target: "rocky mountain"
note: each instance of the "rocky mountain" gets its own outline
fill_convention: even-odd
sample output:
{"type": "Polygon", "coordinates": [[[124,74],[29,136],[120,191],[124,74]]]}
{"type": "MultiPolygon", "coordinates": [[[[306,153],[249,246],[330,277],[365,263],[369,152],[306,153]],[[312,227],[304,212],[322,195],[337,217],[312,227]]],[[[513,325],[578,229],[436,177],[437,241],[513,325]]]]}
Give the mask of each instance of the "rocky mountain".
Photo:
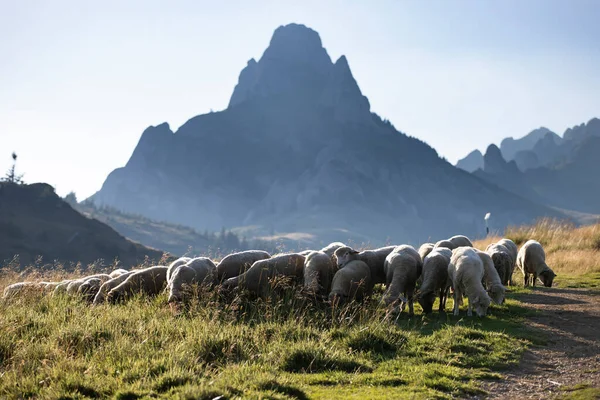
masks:
{"type": "Polygon", "coordinates": [[[532,150],[538,141],[548,136],[558,143],[560,143],[561,139],[557,134],[544,127],[541,127],[532,131],[528,134],[521,138],[517,139],[510,137],[503,139],[500,146],[500,149],[505,160],[511,161],[515,159],[518,152],[532,150]]]}
{"type": "Polygon", "coordinates": [[[217,230],[223,227],[244,227],[246,235],[294,238],[307,244],[338,240],[379,243],[435,239],[459,232],[475,236],[483,232],[483,214],[492,212],[496,226],[524,223],[543,215],[560,216],[558,212],[505,191],[447,163],[428,145],[398,131],[389,123],[370,111],[369,101],[362,93],[344,56],[332,62],[317,33],[303,25],[292,24],[276,29],[267,49],[258,61],[251,59],[241,73],[227,109],[193,117],[174,133],[166,123],[146,129],[126,166],[113,171],[91,200],[126,211],[201,229],[217,230]]]}
{"type": "Polygon", "coordinates": [[[479,169],[483,168],[484,161],[483,154],[478,150],[474,150],[465,157],[457,162],[456,166],[459,168],[471,173],[479,169]]]}
{"type": "Polygon", "coordinates": [[[559,141],[553,132],[547,132],[537,140],[529,150],[518,150],[513,161],[508,161],[500,153],[496,145],[491,145],[485,155],[483,168],[473,172],[474,175],[484,180],[498,185],[504,189],[520,195],[532,201],[563,209],[583,213],[600,214],[600,204],[597,200],[600,196],[600,181],[597,177],[597,172],[600,168],[600,159],[596,156],[600,150],[600,119],[594,118],[587,123],[568,129],[559,141]]]}
{"type": "Polygon", "coordinates": [[[147,256],[152,260],[159,260],[163,253],[128,240],[100,221],[83,216],[57,195],[51,185],[43,184],[22,185],[5,182],[0,184],[0,265],[5,264],[17,256],[21,266],[35,263],[41,255],[43,264],[57,261],[67,264],[81,262],[84,266],[102,258],[107,264],[118,258],[123,266],[129,267],[143,262],[147,256]]]}

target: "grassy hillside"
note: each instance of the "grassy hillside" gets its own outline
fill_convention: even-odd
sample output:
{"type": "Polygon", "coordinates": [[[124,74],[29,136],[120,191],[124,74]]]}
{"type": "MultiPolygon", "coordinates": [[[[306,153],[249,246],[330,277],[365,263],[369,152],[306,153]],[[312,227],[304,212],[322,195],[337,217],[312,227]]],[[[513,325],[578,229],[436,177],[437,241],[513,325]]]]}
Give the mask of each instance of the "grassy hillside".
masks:
{"type": "MultiPolygon", "coordinates": [[[[442,398],[463,397],[482,393],[479,384],[484,380],[500,379],[498,372],[518,362],[525,348],[533,344],[543,344],[545,338],[522,324],[532,313],[521,306],[519,296],[532,290],[515,287],[504,305],[491,307],[487,318],[467,318],[463,308],[460,317],[436,313],[423,317],[417,304],[415,317],[402,316],[391,318],[379,307],[380,291],[367,303],[333,310],[327,306],[306,301],[289,289],[264,301],[249,301],[240,297],[226,302],[213,292],[204,294],[185,311],[174,314],[168,307],[165,294],[154,299],[138,298],[126,305],[91,307],[75,298],[46,297],[36,294],[4,301],[0,317],[0,398],[101,398],[132,399],[144,397],[209,399],[221,395],[227,398],[391,398],[442,398]]],[[[548,248],[549,264],[558,274],[557,285],[600,287],[599,225],[579,229],[543,221],[539,226],[509,230],[508,236],[520,242],[530,237],[540,240],[548,248]]],[[[25,277],[6,269],[0,278],[0,290],[9,283],[25,279],[61,279],[64,275],[58,271],[51,277],[34,272],[25,277]]],[[[476,243],[482,248],[490,240],[476,243]]]]}
{"type": "Polygon", "coordinates": [[[57,195],[51,186],[43,183],[26,185],[4,182],[0,184],[0,264],[13,260],[17,264],[24,266],[36,263],[40,265],[53,265],[57,260],[67,267],[80,261],[84,266],[100,259],[109,264],[118,258],[123,266],[130,267],[144,261],[145,256],[157,261],[161,258],[162,252],[131,241],[120,235],[109,226],[99,221],[83,216],[57,195]]]}

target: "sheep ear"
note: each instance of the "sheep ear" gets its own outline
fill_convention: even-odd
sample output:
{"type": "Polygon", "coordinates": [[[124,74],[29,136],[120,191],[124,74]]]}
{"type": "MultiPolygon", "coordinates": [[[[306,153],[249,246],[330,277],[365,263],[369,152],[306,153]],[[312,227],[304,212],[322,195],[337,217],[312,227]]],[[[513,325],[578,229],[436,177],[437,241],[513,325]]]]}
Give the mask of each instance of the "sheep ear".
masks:
{"type": "Polygon", "coordinates": [[[348,254],[359,254],[359,251],[354,250],[352,250],[348,252],[350,253],[348,254]]]}

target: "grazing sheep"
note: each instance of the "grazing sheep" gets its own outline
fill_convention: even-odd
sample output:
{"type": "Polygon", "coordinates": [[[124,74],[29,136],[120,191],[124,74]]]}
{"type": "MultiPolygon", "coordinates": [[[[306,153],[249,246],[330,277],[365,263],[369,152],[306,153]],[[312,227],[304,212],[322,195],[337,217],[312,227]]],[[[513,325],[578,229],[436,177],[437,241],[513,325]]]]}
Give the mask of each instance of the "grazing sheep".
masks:
{"type": "Polygon", "coordinates": [[[45,287],[38,282],[21,282],[13,284],[8,286],[4,289],[3,296],[4,299],[15,296],[23,292],[31,292],[36,291],[41,292],[43,289],[45,287]]]}
{"type": "Polygon", "coordinates": [[[168,282],[167,287],[169,294],[168,302],[170,303],[183,301],[185,297],[186,288],[190,285],[198,284],[199,285],[213,285],[216,280],[216,266],[209,258],[203,257],[196,258],[181,266],[179,266],[171,276],[171,280],[168,282]]]}
{"type": "Polygon", "coordinates": [[[478,316],[485,316],[491,300],[482,284],[484,272],[483,262],[475,250],[469,247],[462,247],[453,251],[451,259],[448,268],[448,274],[449,280],[454,290],[454,315],[459,316],[459,305],[462,299],[463,293],[466,294],[469,300],[467,315],[471,317],[473,308],[478,316]]]}
{"type": "Polygon", "coordinates": [[[221,282],[232,277],[238,276],[243,273],[255,262],[261,260],[270,258],[271,256],[268,252],[257,250],[250,250],[231,254],[222,259],[216,267],[216,273],[218,281],[221,282]]]}
{"type": "Polygon", "coordinates": [[[334,263],[330,255],[322,251],[313,251],[306,256],[304,266],[304,289],[309,293],[317,295],[326,296],[330,291],[331,283],[333,276],[336,271],[334,263]]]}
{"type": "Polygon", "coordinates": [[[100,288],[104,283],[102,279],[98,278],[91,278],[86,280],[83,284],[80,285],[77,291],[78,295],[80,295],[83,299],[87,301],[92,302],[98,292],[100,288]]]}
{"type": "Polygon", "coordinates": [[[68,284],[66,291],[67,294],[71,296],[76,295],[78,292],[79,287],[87,280],[93,278],[99,278],[105,281],[109,280],[110,276],[106,274],[95,274],[97,275],[92,275],[73,280],[68,284]]]}
{"type": "Polygon", "coordinates": [[[122,283],[110,290],[106,298],[109,303],[116,303],[128,299],[137,293],[143,293],[150,296],[159,294],[165,288],[167,273],[169,267],[165,266],[154,266],[131,273],[122,283]]]}
{"type": "Polygon", "coordinates": [[[373,286],[371,278],[371,269],[365,262],[358,260],[352,260],[344,265],[344,267],[338,270],[333,277],[329,299],[333,305],[340,304],[354,300],[359,301],[371,293],[373,286]]]}
{"type": "Polygon", "coordinates": [[[126,273],[122,274],[103,283],[100,287],[98,291],[93,300],[93,304],[97,305],[105,302],[108,294],[111,290],[119,285],[123,282],[133,273],[138,271],[129,271],[126,273]]]}
{"type": "Polygon", "coordinates": [[[226,291],[237,287],[244,289],[261,296],[268,294],[270,286],[269,280],[277,276],[291,277],[295,281],[299,282],[303,277],[305,257],[296,253],[292,253],[273,256],[272,258],[263,260],[256,261],[246,272],[236,277],[230,278],[224,282],[222,286],[226,291]]]}
{"type": "Polygon", "coordinates": [[[439,248],[447,248],[451,250],[453,250],[457,248],[457,246],[452,242],[448,240],[440,240],[434,245],[434,249],[439,248]]]}
{"type": "Polygon", "coordinates": [[[345,243],[339,242],[333,242],[331,243],[320,250],[321,252],[326,253],[335,263],[334,255],[335,251],[339,248],[346,247],[345,243]]]}
{"type": "Polygon", "coordinates": [[[384,271],[386,275],[386,283],[387,289],[383,299],[386,305],[396,304],[400,300],[400,308],[402,312],[408,302],[410,315],[414,315],[413,297],[417,280],[421,275],[423,263],[417,251],[412,246],[402,245],[395,248],[386,258],[384,265],[384,271]]]}
{"type": "Polygon", "coordinates": [[[435,244],[431,243],[424,243],[419,247],[418,252],[421,257],[421,258],[424,262],[426,256],[432,252],[434,248],[435,244]]]}
{"type": "Polygon", "coordinates": [[[316,250],[306,249],[308,250],[304,250],[297,253],[298,254],[299,254],[306,257],[309,254],[314,251],[316,250]]]}
{"type": "Polygon", "coordinates": [[[540,243],[534,240],[529,240],[523,245],[518,253],[517,260],[517,264],[524,276],[524,285],[528,287],[530,280],[530,275],[532,275],[532,284],[535,288],[537,278],[539,278],[545,287],[551,287],[556,274],[550,268],[546,263],[545,258],[545,253],[540,243]]]}
{"type": "Polygon", "coordinates": [[[62,294],[66,294],[68,286],[73,280],[65,280],[61,282],[54,288],[53,293],[52,295],[55,296],[62,294]]]}
{"type": "Polygon", "coordinates": [[[456,247],[454,248],[463,247],[473,247],[471,240],[467,237],[463,235],[456,235],[447,240],[450,242],[456,247]]]}
{"type": "Polygon", "coordinates": [[[496,244],[505,246],[508,249],[512,259],[512,263],[511,268],[509,274],[510,280],[511,286],[512,284],[512,276],[516,265],[518,252],[518,248],[516,244],[511,240],[506,238],[501,240],[496,243],[496,244]]]}
{"type": "Polygon", "coordinates": [[[501,282],[505,287],[509,282],[512,283],[512,273],[514,266],[512,255],[510,250],[503,245],[497,243],[493,243],[486,248],[486,252],[492,259],[494,266],[497,271],[500,278],[501,282]]]}
{"type": "Polygon", "coordinates": [[[127,273],[128,273],[128,271],[124,269],[115,269],[108,275],[112,278],[111,279],[127,273]]]}
{"type": "Polygon", "coordinates": [[[169,281],[172,274],[175,270],[176,268],[189,262],[189,261],[193,259],[189,257],[181,257],[171,263],[168,267],[167,276],[166,275],[167,282],[169,281]]]}
{"type": "Polygon", "coordinates": [[[439,306],[439,312],[444,312],[449,288],[447,284],[448,278],[448,267],[452,254],[451,250],[442,247],[434,250],[425,257],[423,265],[422,278],[422,282],[417,300],[422,307],[424,313],[431,313],[436,296],[439,296],[440,301],[439,306]]]}
{"type": "Polygon", "coordinates": [[[386,258],[397,246],[389,246],[380,248],[373,250],[366,250],[359,253],[359,252],[347,246],[337,248],[334,253],[338,269],[342,268],[351,261],[358,260],[365,262],[369,267],[371,271],[371,281],[373,285],[386,282],[386,275],[384,271],[384,266],[386,258]]]}
{"type": "Polygon", "coordinates": [[[494,303],[501,304],[504,302],[505,294],[506,290],[501,281],[501,279],[490,255],[482,251],[476,250],[477,254],[480,256],[484,269],[483,281],[489,295],[494,303]]]}
{"type": "Polygon", "coordinates": [[[42,289],[44,293],[48,293],[52,291],[60,284],[66,281],[61,281],[59,282],[40,282],[41,285],[43,285],[43,287],[42,289]]]}

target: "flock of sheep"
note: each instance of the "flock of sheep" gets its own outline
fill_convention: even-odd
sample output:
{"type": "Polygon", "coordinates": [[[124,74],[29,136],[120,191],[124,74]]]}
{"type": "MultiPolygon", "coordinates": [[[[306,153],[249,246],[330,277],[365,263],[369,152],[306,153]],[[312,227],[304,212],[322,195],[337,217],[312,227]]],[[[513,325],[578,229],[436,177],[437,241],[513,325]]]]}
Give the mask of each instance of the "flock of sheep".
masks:
{"type": "Polygon", "coordinates": [[[515,265],[523,272],[525,287],[530,283],[534,286],[538,277],[546,287],[550,287],[556,274],[546,265],[544,249],[537,241],[529,240],[520,249],[508,238],[488,246],[485,252],[475,248],[467,237],[459,235],[446,240],[423,244],[418,251],[410,245],[391,246],[359,252],[339,242],[335,242],[318,251],[309,250],[272,256],[265,251],[251,250],[228,255],[217,264],[207,257],[192,258],[182,257],[167,266],[157,266],[129,271],[118,269],[108,274],[99,274],[58,282],[21,282],[5,287],[3,298],[13,297],[27,289],[78,296],[94,304],[123,302],[140,292],[151,297],[167,290],[169,303],[179,304],[198,294],[193,288],[217,289],[227,293],[236,290],[244,290],[256,296],[266,296],[272,288],[274,278],[285,277],[302,286],[301,290],[317,299],[328,300],[334,305],[350,301],[361,301],[370,294],[375,284],[384,284],[386,289],[381,302],[393,310],[403,311],[408,304],[410,314],[414,314],[413,299],[417,299],[425,313],[431,313],[436,297],[440,298],[439,311],[443,312],[450,287],[454,294],[454,315],[458,315],[464,294],[468,299],[468,316],[474,310],[478,316],[484,316],[491,302],[502,304],[507,286],[511,283],[515,265]]]}

